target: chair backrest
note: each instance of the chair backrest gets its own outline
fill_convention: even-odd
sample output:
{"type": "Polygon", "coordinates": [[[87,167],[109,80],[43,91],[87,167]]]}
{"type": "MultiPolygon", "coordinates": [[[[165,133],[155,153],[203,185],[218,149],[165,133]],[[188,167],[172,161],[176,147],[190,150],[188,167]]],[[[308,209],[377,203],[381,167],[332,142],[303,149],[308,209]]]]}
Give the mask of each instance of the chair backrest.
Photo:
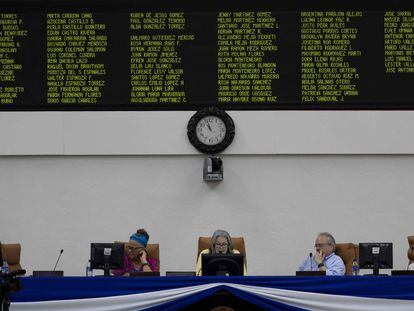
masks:
{"type": "Polygon", "coordinates": [[[355,244],[351,243],[340,243],[336,244],[336,249],[335,253],[342,259],[345,265],[346,271],[345,270],[345,275],[352,275],[352,264],[354,259],[357,259],[358,263],[359,261],[359,246],[355,244]]]}
{"type": "MultiPolygon", "coordinates": [[[[247,264],[246,253],[246,249],[244,239],[243,237],[232,237],[231,240],[232,240],[233,248],[237,250],[242,254],[244,255],[244,262],[246,266],[247,264]]],[[[211,237],[199,237],[198,242],[198,247],[197,258],[202,250],[206,249],[210,249],[211,243],[211,237]]]]}
{"type": "Polygon", "coordinates": [[[407,240],[408,238],[409,248],[407,252],[407,256],[410,264],[414,262],[414,236],[409,236],[408,235],[407,240]]]}
{"type": "MultiPolygon", "coordinates": [[[[158,263],[158,267],[160,267],[160,263],[159,248],[159,244],[147,244],[147,246],[146,248],[148,252],[148,256],[151,258],[156,259],[158,263]]],[[[127,253],[127,248],[128,242],[116,241],[113,243],[120,243],[124,244],[125,248],[125,253],[127,253]]]]}
{"type": "Polygon", "coordinates": [[[21,264],[20,266],[21,245],[17,243],[13,244],[1,244],[2,255],[4,260],[6,260],[9,266],[10,272],[22,269],[21,264]]]}

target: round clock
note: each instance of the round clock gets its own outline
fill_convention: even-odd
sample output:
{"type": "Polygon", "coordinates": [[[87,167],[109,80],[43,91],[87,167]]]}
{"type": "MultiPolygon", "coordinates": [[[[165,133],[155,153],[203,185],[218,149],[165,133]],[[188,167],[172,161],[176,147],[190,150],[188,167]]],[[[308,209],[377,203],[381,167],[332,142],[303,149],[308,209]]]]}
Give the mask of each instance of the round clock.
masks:
{"type": "Polygon", "coordinates": [[[199,111],[191,117],[188,123],[187,132],[188,137],[192,145],[201,152],[209,154],[216,154],[225,150],[232,142],[235,134],[235,128],[233,120],[225,111],[215,107],[207,107],[199,111]]]}

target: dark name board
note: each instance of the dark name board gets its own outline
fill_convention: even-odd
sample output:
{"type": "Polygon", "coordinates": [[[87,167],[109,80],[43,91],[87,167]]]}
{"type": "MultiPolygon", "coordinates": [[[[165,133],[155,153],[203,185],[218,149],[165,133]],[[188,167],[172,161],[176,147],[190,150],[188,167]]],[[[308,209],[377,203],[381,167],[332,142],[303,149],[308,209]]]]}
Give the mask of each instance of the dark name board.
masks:
{"type": "Polygon", "coordinates": [[[0,4],[0,110],[193,110],[212,105],[228,109],[316,110],[379,109],[414,109],[414,6],[401,1],[380,1],[370,6],[359,1],[291,1],[234,1],[208,2],[201,6],[197,1],[15,1],[2,0],[0,4]]]}

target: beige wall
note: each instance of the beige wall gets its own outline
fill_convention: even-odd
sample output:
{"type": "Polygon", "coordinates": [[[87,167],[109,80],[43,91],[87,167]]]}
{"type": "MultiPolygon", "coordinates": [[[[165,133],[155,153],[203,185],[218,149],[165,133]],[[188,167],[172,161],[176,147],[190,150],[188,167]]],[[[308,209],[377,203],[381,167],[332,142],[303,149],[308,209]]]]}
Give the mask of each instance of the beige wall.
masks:
{"type": "MultiPolygon", "coordinates": [[[[124,154],[141,155],[192,155],[197,153],[189,143],[186,134],[187,121],[194,112],[189,111],[151,112],[0,112],[0,155],[120,155],[124,154]]],[[[226,154],[242,154],[246,155],[265,154],[414,154],[414,141],[411,136],[414,131],[414,111],[230,111],[236,126],[236,136],[233,144],[226,150],[226,154]]]]}
{"type": "Polygon", "coordinates": [[[224,154],[224,182],[209,184],[202,181],[203,156],[197,153],[187,140],[186,127],[191,111],[170,112],[0,112],[0,240],[4,242],[21,242],[23,246],[22,263],[30,272],[34,269],[51,269],[61,248],[65,249],[60,265],[67,275],[82,275],[89,255],[89,243],[127,239],[138,226],[150,230],[152,240],[161,244],[162,270],[194,270],[197,236],[210,234],[217,228],[228,229],[232,235],[242,235],[246,238],[249,274],[292,274],[301,260],[311,251],[316,232],[331,231],[339,242],[394,241],[395,268],[402,269],[406,264],[407,235],[413,234],[414,196],[412,189],[414,182],[414,111],[229,111],[236,124],[236,139],[224,154]]]}
{"type": "Polygon", "coordinates": [[[59,266],[68,275],[82,275],[89,255],[89,243],[127,239],[136,227],[146,227],[151,234],[151,240],[161,244],[162,270],[193,270],[195,265],[196,241],[198,236],[211,234],[217,228],[227,229],[233,236],[242,235],[246,238],[249,274],[256,275],[292,274],[301,260],[311,251],[316,233],[320,231],[332,231],[338,242],[393,241],[395,268],[402,269],[406,266],[407,235],[413,234],[412,226],[414,195],[412,189],[414,182],[414,157],[398,155],[389,156],[379,155],[278,155],[247,156],[223,155],[225,176],[223,183],[209,184],[202,181],[203,156],[188,156],[46,156],[0,157],[0,239],[5,242],[22,242],[22,263],[30,272],[34,269],[52,269],[61,248],[65,249],[59,266]]]}

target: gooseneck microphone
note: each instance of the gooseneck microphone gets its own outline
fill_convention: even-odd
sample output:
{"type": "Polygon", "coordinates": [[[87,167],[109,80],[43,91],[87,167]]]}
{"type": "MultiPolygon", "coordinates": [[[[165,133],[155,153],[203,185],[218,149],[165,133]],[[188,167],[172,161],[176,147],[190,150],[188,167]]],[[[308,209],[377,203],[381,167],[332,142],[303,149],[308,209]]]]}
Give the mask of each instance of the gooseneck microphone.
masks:
{"type": "Polygon", "coordinates": [[[312,271],[312,259],[313,255],[311,251],[309,254],[309,268],[310,270],[308,271],[312,271]]]}
{"type": "Polygon", "coordinates": [[[55,265],[53,269],[54,272],[56,268],[59,261],[64,250],[62,249],[61,248],[60,253],[57,260],[55,265]]]}

